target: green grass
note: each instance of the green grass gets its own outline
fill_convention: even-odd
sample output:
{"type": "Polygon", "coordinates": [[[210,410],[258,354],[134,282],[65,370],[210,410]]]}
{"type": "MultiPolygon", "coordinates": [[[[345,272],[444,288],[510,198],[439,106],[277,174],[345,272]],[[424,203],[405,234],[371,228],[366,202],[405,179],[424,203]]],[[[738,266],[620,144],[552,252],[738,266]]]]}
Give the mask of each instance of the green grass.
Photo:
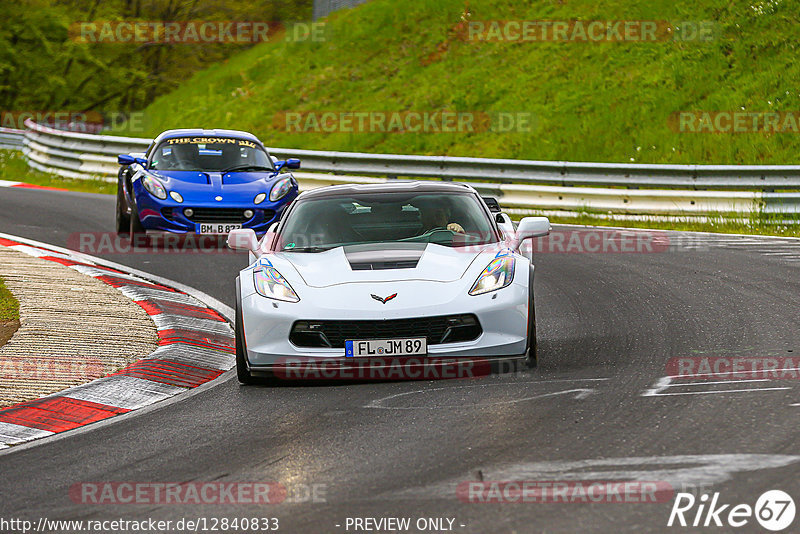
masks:
{"type": "Polygon", "coordinates": [[[341,11],[329,17],[325,42],[266,42],[197,73],[173,93],[157,98],[145,111],[144,129],[117,132],[129,135],[154,135],[165,129],[180,127],[234,128],[254,131],[268,146],[393,153],[522,158],[527,159],[646,163],[791,164],[800,162],[800,135],[753,133],[727,134],[678,133],[669,126],[672,112],[698,110],[797,111],[800,107],[800,89],[791,81],[800,79],[800,61],[796,41],[800,4],[786,1],[733,2],[728,0],[658,0],[636,3],[625,0],[571,0],[567,2],[528,2],[521,0],[470,0],[467,14],[464,0],[397,1],[373,0],[355,9],[341,11]],[[690,41],[593,43],[579,42],[479,42],[462,39],[461,17],[474,21],[501,20],[667,20],[680,27],[680,21],[715,21],[714,39],[709,42],[690,41]],[[288,133],[279,122],[281,112],[334,111],[394,111],[531,112],[535,124],[530,132],[416,133],[288,133]]]}
{"type": "Polygon", "coordinates": [[[0,323],[4,323],[19,319],[19,303],[6,287],[2,278],[0,278],[0,323]]]}
{"type": "Polygon", "coordinates": [[[571,224],[593,226],[608,226],[638,228],[737,234],[800,237],[800,221],[795,220],[792,224],[783,224],[773,220],[756,216],[743,220],[718,215],[709,217],[707,221],[701,222],[695,221],[688,217],[684,218],[678,217],[674,220],[669,222],[653,218],[645,218],[641,220],[613,219],[593,217],[589,214],[582,214],[576,217],[550,215],[551,222],[555,224],[571,224]]]}
{"type": "Polygon", "coordinates": [[[22,182],[42,186],[81,192],[112,194],[116,194],[116,184],[96,179],[90,179],[84,180],[65,178],[56,175],[37,171],[30,168],[21,152],[8,150],[0,150],[0,180],[22,182]]]}
{"type": "MultiPolygon", "coordinates": [[[[674,130],[673,114],[682,111],[797,111],[800,107],[800,90],[789,81],[800,78],[800,63],[795,36],[800,16],[800,4],[771,0],[741,3],[719,0],[659,0],[637,3],[621,0],[578,0],[534,3],[521,0],[469,0],[438,0],[414,1],[373,0],[355,9],[340,11],[328,18],[325,42],[266,42],[196,74],[176,91],[158,98],[145,110],[143,128],[114,132],[123,135],[155,135],[166,129],[183,127],[232,128],[252,131],[269,146],[385,153],[516,158],[520,159],[687,164],[795,164],[800,162],[800,135],[753,133],[727,134],[681,133],[674,130]],[[658,20],[687,28],[681,21],[715,21],[712,41],[637,43],[521,42],[479,42],[462,39],[465,20],[575,20],[658,20]],[[532,113],[534,121],[531,131],[454,133],[290,132],[280,121],[285,112],[443,111],[532,113]]],[[[588,213],[576,217],[553,217],[553,222],[752,234],[799,236],[799,224],[782,224],[760,213],[742,221],[719,215],[701,223],[688,218],[665,222],[656,218],[637,221],[601,219],[588,213]]]]}

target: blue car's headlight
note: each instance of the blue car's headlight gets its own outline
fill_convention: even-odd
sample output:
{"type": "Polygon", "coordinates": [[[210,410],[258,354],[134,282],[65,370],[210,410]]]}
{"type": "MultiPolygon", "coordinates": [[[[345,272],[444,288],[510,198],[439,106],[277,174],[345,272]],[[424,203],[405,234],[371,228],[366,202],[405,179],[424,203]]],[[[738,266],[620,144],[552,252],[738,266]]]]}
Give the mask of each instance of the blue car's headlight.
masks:
{"type": "Polygon", "coordinates": [[[159,199],[163,200],[167,198],[167,193],[165,188],[163,184],[154,178],[150,176],[145,175],[141,179],[143,185],[145,189],[152,195],[159,199]]]}
{"type": "Polygon", "coordinates": [[[271,190],[269,195],[270,201],[274,202],[284,197],[291,191],[293,187],[293,183],[291,177],[286,177],[276,182],[273,186],[271,190]]]}
{"type": "Polygon", "coordinates": [[[258,205],[262,203],[266,198],[266,193],[258,193],[254,198],[254,204],[258,205]]]}
{"type": "Polygon", "coordinates": [[[299,298],[288,282],[274,267],[268,266],[259,266],[253,272],[256,291],[261,295],[265,297],[287,302],[299,302],[299,298]]]}
{"type": "Polygon", "coordinates": [[[513,279],[515,261],[512,256],[496,257],[484,270],[473,285],[469,292],[470,295],[479,295],[501,289],[510,285],[513,279]]]}

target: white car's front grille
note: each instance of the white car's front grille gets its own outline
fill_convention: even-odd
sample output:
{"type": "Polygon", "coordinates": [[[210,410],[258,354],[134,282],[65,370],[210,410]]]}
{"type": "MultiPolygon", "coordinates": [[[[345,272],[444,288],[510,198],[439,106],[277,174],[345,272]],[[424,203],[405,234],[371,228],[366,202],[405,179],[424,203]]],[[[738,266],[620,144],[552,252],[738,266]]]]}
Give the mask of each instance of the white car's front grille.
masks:
{"type": "Polygon", "coordinates": [[[364,320],[360,321],[344,320],[304,320],[295,322],[291,330],[290,341],[298,347],[319,348],[344,348],[346,340],[356,340],[425,337],[429,345],[470,341],[480,337],[482,329],[476,316],[471,314],[384,320],[364,320]]]}

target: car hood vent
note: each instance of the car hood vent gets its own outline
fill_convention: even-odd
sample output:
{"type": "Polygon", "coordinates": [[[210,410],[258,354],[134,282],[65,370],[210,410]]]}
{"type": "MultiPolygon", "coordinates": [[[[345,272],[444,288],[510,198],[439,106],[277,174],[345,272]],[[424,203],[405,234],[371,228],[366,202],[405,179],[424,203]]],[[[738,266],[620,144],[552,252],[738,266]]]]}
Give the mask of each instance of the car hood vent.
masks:
{"type": "Polygon", "coordinates": [[[402,244],[396,243],[389,247],[385,244],[371,244],[344,246],[344,253],[353,271],[376,270],[407,269],[415,269],[427,245],[414,243],[402,244]]]}
{"type": "Polygon", "coordinates": [[[402,269],[412,269],[417,267],[418,260],[404,260],[400,261],[376,261],[356,263],[351,262],[350,265],[353,271],[366,270],[379,270],[402,269]]]}

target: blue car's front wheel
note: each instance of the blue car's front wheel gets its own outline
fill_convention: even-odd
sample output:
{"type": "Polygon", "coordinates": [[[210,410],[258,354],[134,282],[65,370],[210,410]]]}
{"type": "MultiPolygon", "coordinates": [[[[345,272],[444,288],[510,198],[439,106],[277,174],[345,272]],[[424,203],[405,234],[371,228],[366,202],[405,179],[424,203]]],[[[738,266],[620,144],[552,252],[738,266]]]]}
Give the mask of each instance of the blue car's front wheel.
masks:
{"type": "Polygon", "coordinates": [[[130,231],[130,216],[128,213],[128,209],[123,188],[121,181],[118,181],[118,188],[116,202],[116,231],[119,236],[127,236],[130,231]]]}
{"type": "Polygon", "coordinates": [[[134,206],[130,215],[130,221],[129,228],[131,239],[138,235],[145,234],[145,230],[139,218],[137,211],[134,206]]]}

